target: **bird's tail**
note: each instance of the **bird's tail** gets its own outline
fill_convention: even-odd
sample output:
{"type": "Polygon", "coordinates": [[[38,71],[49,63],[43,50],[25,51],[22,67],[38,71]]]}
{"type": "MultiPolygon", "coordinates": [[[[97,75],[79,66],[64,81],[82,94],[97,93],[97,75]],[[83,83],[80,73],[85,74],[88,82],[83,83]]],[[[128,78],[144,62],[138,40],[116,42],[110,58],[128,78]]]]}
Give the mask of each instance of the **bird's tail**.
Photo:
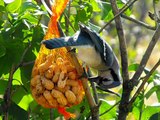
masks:
{"type": "Polygon", "coordinates": [[[69,37],[64,37],[56,38],[48,40],[43,40],[41,43],[45,45],[48,49],[53,49],[62,47],[75,46],[75,47],[78,46],[90,45],[93,44],[91,40],[90,39],[90,35],[89,37],[88,33],[84,32],[81,31],[83,30],[79,31],[73,36],[69,37]]]}
{"type": "Polygon", "coordinates": [[[59,48],[64,47],[71,46],[75,46],[75,41],[74,43],[73,37],[63,37],[59,38],[56,38],[48,40],[42,40],[44,41],[40,42],[46,46],[46,48],[51,49],[59,48]]]}

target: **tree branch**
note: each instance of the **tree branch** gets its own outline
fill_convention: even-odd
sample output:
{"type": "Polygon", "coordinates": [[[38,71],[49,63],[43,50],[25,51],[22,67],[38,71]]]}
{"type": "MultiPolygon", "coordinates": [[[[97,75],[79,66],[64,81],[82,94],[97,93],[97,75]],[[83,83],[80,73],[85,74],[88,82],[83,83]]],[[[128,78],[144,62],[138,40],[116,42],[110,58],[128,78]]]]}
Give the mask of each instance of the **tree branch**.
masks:
{"type": "Polygon", "coordinates": [[[2,119],[7,120],[8,120],[8,110],[10,106],[11,100],[11,90],[12,86],[13,76],[16,71],[22,64],[25,56],[31,45],[29,43],[29,45],[24,51],[20,60],[19,64],[17,66],[13,65],[12,66],[9,76],[8,85],[5,92],[4,97],[4,99],[5,103],[3,108],[4,114],[4,118],[2,119]]]}
{"type": "MultiPolygon", "coordinates": [[[[128,101],[129,101],[130,91],[128,87],[129,76],[128,71],[128,57],[127,52],[126,41],[123,30],[123,26],[122,25],[120,16],[116,16],[118,17],[115,17],[115,22],[118,36],[120,45],[121,60],[122,68],[123,85],[123,89],[121,101],[119,107],[119,112],[118,119],[121,120],[125,120],[127,115],[128,115],[129,111],[126,107],[123,106],[127,105],[128,101]]],[[[110,0],[112,8],[113,13],[115,16],[119,14],[119,12],[116,2],[116,0],[110,0]]]]}
{"type": "Polygon", "coordinates": [[[146,28],[152,30],[156,30],[156,27],[153,27],[141,21],[139,21],[133,18],[127,16],[123,14],[121,14],[121,18],[122,17],[133,22],[146,28]]]}
{"type": "Polygon", "coordinates": [[[137,97],[144,87],[145,84],[153,73],[157,68],[160,64],[160,58],[159,60],[152,69],[145,77],[142,83],[138,89],[135,93],[132,98],[128,104],[128,107],[131,107],[133,103],[137,97]]]}
{"type": "Polygon", "coordinates": [[[156,30],[153,36],[151,42],[150,40],[149,46],[148,46],[146,51],[145,52],[138,68],[131,80],[131,81],[133,85],[137,85],[138,81],[138,79],[141,75],[144,69],[151,54],[153,49],[155,46],[157,42],[160,37],[160,23],[158,24],[156,25],[158,25],[156,30]]]}
{"type": "Polygon", "coordinates": [[[4,101],[5,103],[3,107],[4,116],[3,117],[4,120],[8,120],[8,114],[9,108],[11,101],[11,92],[13,77],[13,75],[15,71],[15,67],[13,64],[10,72],[8,81],[8,85],[5,92],[4,97],[4,101]]]}
{"type": "Polygon", "coordinates": [[[114,18],[111,19],[109,22],[106,23],[99,31],[98,33],[101,33],[105,27],[106,28],[110,23],[115,20],[116,17],[120,16],[123,12],[125,12],[128,8],[131,7],[137,0],[134,0],[131,2],[131,0],[129,0],[116,15],[114,15],[114,18]],[[131,3],[130,2],[131,2],[131,3]]]}

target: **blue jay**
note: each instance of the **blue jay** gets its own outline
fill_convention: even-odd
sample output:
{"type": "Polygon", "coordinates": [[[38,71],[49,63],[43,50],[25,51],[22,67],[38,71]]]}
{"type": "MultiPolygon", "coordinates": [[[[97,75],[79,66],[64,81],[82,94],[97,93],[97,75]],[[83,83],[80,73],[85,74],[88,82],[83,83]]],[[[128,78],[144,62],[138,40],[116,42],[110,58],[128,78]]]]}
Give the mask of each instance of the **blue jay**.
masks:
{"type": "Polygon", "coordinates": [[[97,83],[98,87],[99,88],[104,91],[108,91],[108,89],[113,88],[120,85],[121,83],[120,67],[119,66],[118,61],[112,49],[108,44],[108,43],[101,38],[100,37],[97,33],[93,31],[84,25],[82,24],[80,24],[80,30],[71,37],[66,37],[56,38],[48,40],[42,41],[42,45],[43,43],[48,49],[52,49],[69,46],[77,49],[78,51],[77,55],[78,59],[82,60],[87,66],[97,70],[98,74],[97,76],[87,78],[92,82],[93,82],[97,83]]]}

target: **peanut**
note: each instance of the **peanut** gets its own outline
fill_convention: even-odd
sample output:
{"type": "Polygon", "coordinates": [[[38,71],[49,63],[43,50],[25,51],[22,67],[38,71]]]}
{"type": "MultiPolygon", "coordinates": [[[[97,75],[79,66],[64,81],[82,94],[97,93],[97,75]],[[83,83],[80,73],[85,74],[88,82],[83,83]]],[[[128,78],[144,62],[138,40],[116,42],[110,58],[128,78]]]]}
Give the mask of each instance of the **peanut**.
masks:
{"type": "Polygon", "coordinates": [[[76,97],[78,98],[76,100],[78,104],[79,103],[83,100],[84,93],[80,93],[82,94],[78,94],[76,97]]]}
{"type": "Polygon", "coordinates": [[[66,85],[64,88],[60,88],[56,86],[55,89],[63,93],[67,90],[71,89],[69,88],[71,87],[66,85]]]}
{"type": "Polygon", "coordinates": [[[55,84],[59,79],[60,72],[56,72],[52,79],[52,80],[55,84]]]}
{"type": "Polygon", "coordinates": [[[67,105],[67,99],[64,97],[60,97],[62,98],[57,98],[57,101],[60,105],[65,106],[67,105]]]}
{"type": "Polygon", "coordinates": [[[58,104],[56,100],[54,99],[49,91],[45,90],[43,94],[46,100],[48,101],[49,105],[55,108],[59,105],[58,104]]]}
{"type": "Polygon", "coordinates": [[[38,94],[43,93],[44,89],[41,83],[38,83],[36,86],[36,90],[38,94]]]}
{"type": "Polygon", "coordinates": [[[35,66],[32,71],[32,77],[33,77],[39,74],[38,68],[35,66]]]}
{"type": "Polygon", "coordinates": [[[70,72],[68,73],[69,79],[74,80],[76,79],[76,73],[72,72],[70,72]]]}
{"type": "Polygon", "coordinates": [[[51,79],[53,76],[53,71],[49,69],[49,71],[48,69],[45,73],[45,77],[48,79],[51,79]]]}
{"type": "Polygon", "coordinates": [[[51,107],[48,103],[46,99],[45,99],[43,95],[40,95],[36,100],[38,103],[44,107],[48,108],[52,108],[51,107]]]}
{"type": "Polygon", "coordinates": [[[60,88],[64,88],[66,84],[66,80],[69,78],[67,76],[64,80],[65,73],[63,72],[61,72],[59,78],[57,86],[60,88]]]}
{"type": "Polygon", "coordinates": [[[51,93],[53,97],[57,99],[57,102],[63,106],[67,105],[67,100],[63,94],[63,93],[57,90],[53,89],[51,93]]]}
{"type": "Polygon", "coordinates": [[[58,65],[62,64],[63,60],[61,57],[58,57],[56,60],[56,64],[58,65]]]}
{"type": "Polygon", "coordinates": [[[40,81],[40,75],[38,75],[34,76],[31,80],[31,85],[35,87],[37,85],[37,81],[40,81]]]}
{"type": "Polygon", "coordinates": [[[64,71],[62,72],[67,73],[67,69],[65,65],[63,64],[61,64],[60,67],[61,71],[64,71]]]}
{"type": "Polygon", "coordinates": [[[78,86],[78,81],[68,79],[66,82],[66,85],[73,86],[78,86]]]}
{"type": "Polygon", "coordinates": [[[79,86],[74,86],[73,85],[72,90],[75,95],[79,94],[80,91],[81,93],[80,88],[79,86]]]}
{"type": "Polygon", "coordinates": [[[32,89],[32,94],[35,99],[38,99],[36,98],[40,95],[38,95],[36,89],[32,89]]]}
{"type": "Polygon", "coordinates": [[[60,66],[56,65],[55,65],[53,69],[54,69],[54,73],[58,73],[56,72],[60,73],[60,66]]]}
{"type": "Polygon", "coordinates": [[[42,76],[47,69],[48,71],[49,66],[51,65],[51,61],[48,61],[47,59],[47,61],[39,65],[39,71],[42,76]]]}
{"type": "Polygon", "coordinates": [[[75,70],[75,67],[71,65],[66,65],[67,72],[70,72],[75,70]]]}
{"type": "Polygon", "coordinates": [[[75,103],[76,100],[76,96],[75,95],[71,90],[67,90],[65,93],[65,95],[69,103],[73,103],[71,104],[75,103]]]}
{"type": "Polygon", "coordinates": [[[53,97],[57,98],[64,97],[63,93],[57,90],[54,89],[53,88],[51,93],[53,97]]]}
{"type": "Polygon", "coordinates": [[[41,75],[42,85],[48,90],[52,90],[54,87],[54,83],[51,81],[42,76],[41,75]]]}

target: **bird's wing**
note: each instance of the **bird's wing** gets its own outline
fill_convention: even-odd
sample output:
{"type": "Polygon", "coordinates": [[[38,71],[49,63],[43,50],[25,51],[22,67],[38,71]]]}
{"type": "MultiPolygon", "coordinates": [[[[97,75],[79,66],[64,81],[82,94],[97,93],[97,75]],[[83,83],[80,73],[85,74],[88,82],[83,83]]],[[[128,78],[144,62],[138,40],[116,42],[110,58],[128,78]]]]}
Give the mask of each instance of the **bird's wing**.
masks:
{"type": "Polygon", "coordinates": [[[80,24],[81,33],[85,34],[84,33],[86,32],[90,37],[91,42],[90,40],[90,42],[95,45],[96,50],[98,51],[105,62],[107,66],[111,66],[113,64],[114,58],[115,57],[111,47],[107,44],[107,42],[102,39],[97,33],[91,30],[86,26],[82,24],[80,24]]]}

